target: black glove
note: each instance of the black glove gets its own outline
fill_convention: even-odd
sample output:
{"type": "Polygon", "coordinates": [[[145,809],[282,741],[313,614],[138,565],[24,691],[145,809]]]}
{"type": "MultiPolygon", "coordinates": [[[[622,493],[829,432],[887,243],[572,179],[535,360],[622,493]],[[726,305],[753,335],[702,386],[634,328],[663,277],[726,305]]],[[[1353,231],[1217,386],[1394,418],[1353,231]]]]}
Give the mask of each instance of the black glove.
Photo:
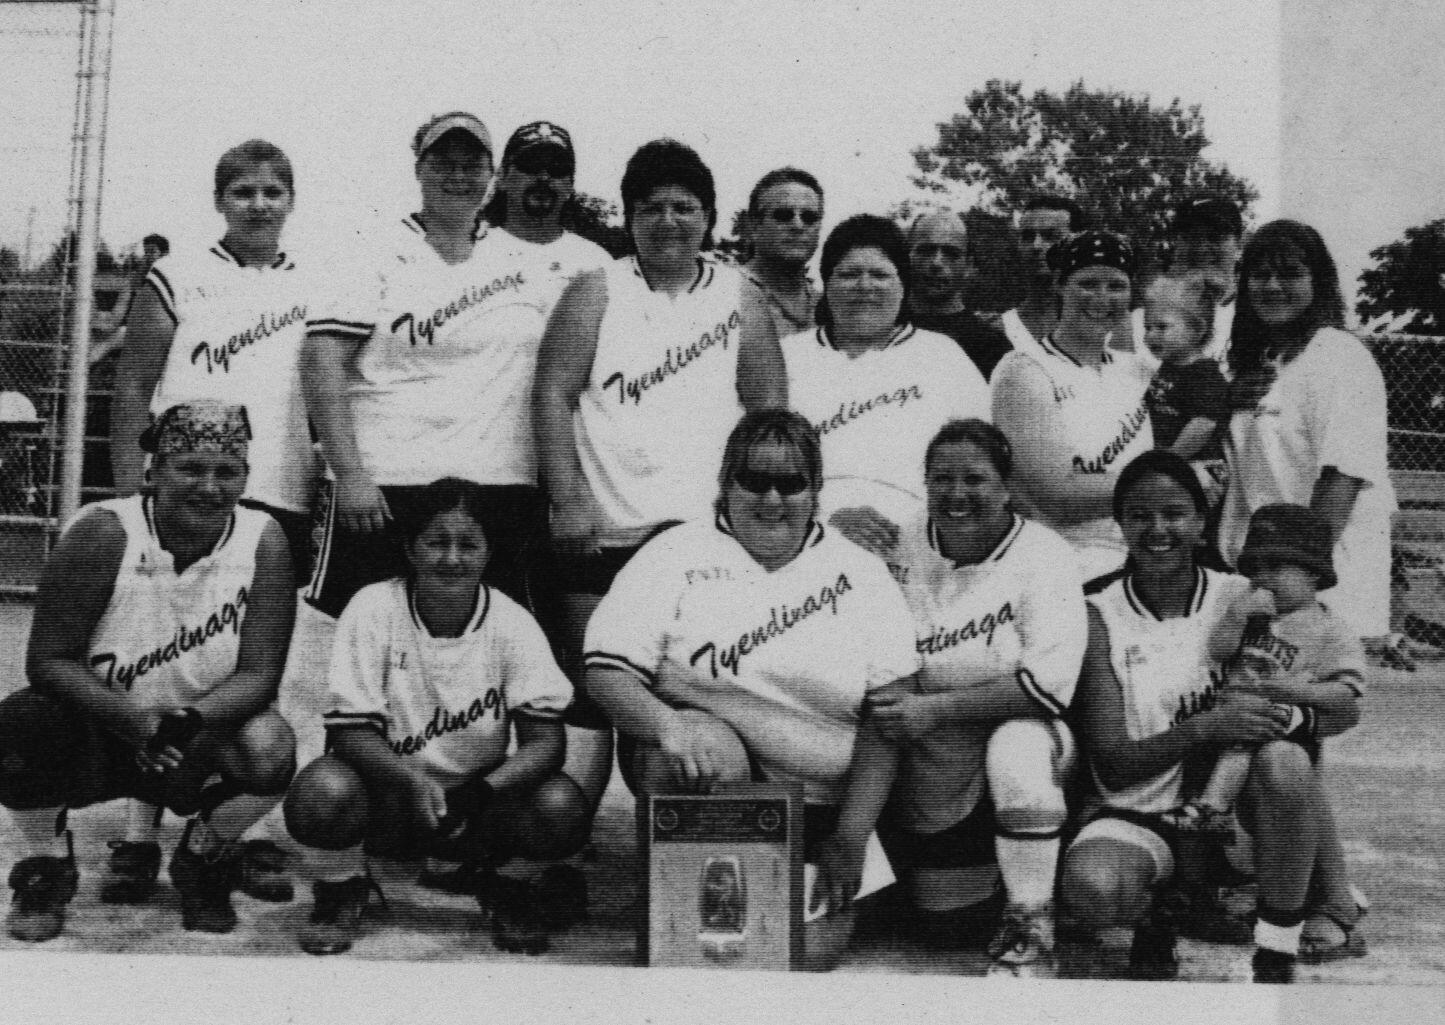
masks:
{"type": "Polygon", "coordinates": [[[485,778],[477,778],[448,791],[446,813],[438,827],[438,832],[444,837],[451,838],[462,830],[469,822],[473,822],[495,799],[495,790],[485,778]]]}
{"type": "Polygon", "coordinates": [[[169,746],[184,754],[204,725],[203,718],[197,710],[190,707],[165,712],[156,731],[146,744],[147,752],[152,757],[157,756],[169,746]]]}

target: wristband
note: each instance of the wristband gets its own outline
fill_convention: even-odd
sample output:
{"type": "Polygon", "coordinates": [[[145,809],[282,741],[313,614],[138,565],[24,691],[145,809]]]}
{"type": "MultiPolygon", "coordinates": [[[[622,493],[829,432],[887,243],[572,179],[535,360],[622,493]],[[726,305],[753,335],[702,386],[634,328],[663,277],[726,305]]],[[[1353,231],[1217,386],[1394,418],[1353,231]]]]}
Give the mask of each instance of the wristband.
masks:
{"type": "Polygon", "coordinates": [[[146,748],[148,754],[153,757],[158,755],[168,747],[184,753],[205,724],[202,716],[193,706],[166,712],[162,717],[157,729],[147,743],[146,748]]]}
{"type": "Polygon", "coordinates": [[[1304,705],[1290,705],[1291,715],[1290,723],[1284,739],[1300,744],[1317,742],[1319,721],[1317,712],[1313,707],[1304,705]]]}

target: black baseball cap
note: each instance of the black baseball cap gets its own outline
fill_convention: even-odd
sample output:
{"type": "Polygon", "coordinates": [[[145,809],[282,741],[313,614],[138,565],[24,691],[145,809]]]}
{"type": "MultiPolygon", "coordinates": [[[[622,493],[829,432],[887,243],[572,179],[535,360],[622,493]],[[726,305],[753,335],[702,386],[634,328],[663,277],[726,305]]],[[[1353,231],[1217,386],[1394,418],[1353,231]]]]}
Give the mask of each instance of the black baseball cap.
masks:
{"type": "Polygon", "coordinates": [[[1176,234],[1192,231],[1200,231],[1213,236],[1231,236],[1238,237],[1243,235],[1243,219],[1238,205],[1221,195],[1214,193],[1201,193],[1183,200],[1175,206],[1172,223],[1172,231],[1176,234]]]}
{"type": "Polygon", "coordinates": [[[536,147],[549,146],[559,149],[575,162],[575,153],[569,133],[561,127],[548,121],[537,121],[522,126],[513,132],[504,148],[503,161],[508,162],[521,151],[536,147]]]}

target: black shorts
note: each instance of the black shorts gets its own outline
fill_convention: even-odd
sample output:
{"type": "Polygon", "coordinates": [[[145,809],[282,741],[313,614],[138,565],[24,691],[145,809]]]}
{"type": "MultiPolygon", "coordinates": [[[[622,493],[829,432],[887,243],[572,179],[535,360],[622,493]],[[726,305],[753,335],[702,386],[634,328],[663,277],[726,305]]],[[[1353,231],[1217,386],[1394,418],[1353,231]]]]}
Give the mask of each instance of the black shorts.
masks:
{"type": "Polygon", "coordinates": [[[956,869],[990,865],[996,862],[995,838],[997,830],[993,804],[986,792],[971,812],[954,825],[930,834],[916,833],[893,824],[886,813],[879,821],[877,832],[884,850],[897,873],[919,869],[956,869]]]}
{"type": "Polygon", "coordinates": [[[653,529],[642,542],[632,545],[603,547],[599,552],[579,559],[564,560],[554,557],[550,570],[552,575],[551,585],[558,593],[587,594],[599,596],[606,595],[619,572],[643,546],[664,531],[678,525],[678,521],[668,521],[653,529]]]}
{"type": "MultiPolygon", "coordinates": [[[[336,519],[332,482],[324,482],[318,502],[316,529],[318,543],[314,571],[305,595],[306,602],[335,619],[359,590],[380,581],[407,574],[409,567],[397,519],[406,519],[414,508],[420,486],[383,486],[381,490],[394,519],[380,532],[357,533],[342,526],[336,519]]],[[[483,485],[487,500],[482,525],[491,553],[482,581],[508,595],[530,611],[538,606],[531,566],[545,555],[546,504],[537,488],[527,485],[483,485]]],[[[547,574],[536,575],[543,581],[547,574]]]]}
{"type": "Polygon", "coordinates": [[[314,555],[313,532],[314,515],[277,508],[258,501],[243,499],[238,503],[244,507],[266,513],[272,517],[281,528],[288,544],[293,570],[293,580],[298,588],[305,587],[310,578],[314,555]]]}

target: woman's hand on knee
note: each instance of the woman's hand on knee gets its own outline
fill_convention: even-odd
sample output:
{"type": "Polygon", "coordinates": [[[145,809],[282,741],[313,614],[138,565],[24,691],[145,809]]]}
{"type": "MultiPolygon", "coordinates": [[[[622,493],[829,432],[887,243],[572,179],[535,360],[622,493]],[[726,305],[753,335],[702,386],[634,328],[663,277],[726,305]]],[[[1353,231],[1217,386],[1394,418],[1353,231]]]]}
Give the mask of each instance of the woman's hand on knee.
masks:
{"type": "Polygon", "coordinates": [[[667,768],[675,782],[695,792],[706,793],[718,782],[722,767],[720,753],[715,750],[710,732],[685,716],[675,714],[658,739],[658,746],[664,757],[667,768]]]}
{"type": "Polygon", "coordinates": [[[1215,708],[1198,718],[1208,741],[1214,745],[1260,744],[1283,737],[1289,722],[1288,712],[1261,695],[1240,691],[1227,691],[1226,696],[1215,708]]]}
{"type": "Polygon", "coordinates": [[[412,776],[407,788],[411,806],[414,810],[419,822],[430,832],[436,832],[446,815],[447,809],[447,796],[445,788],[441,784],[427,776],[418,772],[412,776]]]}
{"type": "Polygon", "coordinates": [[[839,837],[836,833],[821,843],[819,851],[818,872],[813,895],[813,906],[804,910],[810,913],[821,906],[826,914],[833,914],[846,908],[860,889],[866,841],[855,841],[839,837]]]}

